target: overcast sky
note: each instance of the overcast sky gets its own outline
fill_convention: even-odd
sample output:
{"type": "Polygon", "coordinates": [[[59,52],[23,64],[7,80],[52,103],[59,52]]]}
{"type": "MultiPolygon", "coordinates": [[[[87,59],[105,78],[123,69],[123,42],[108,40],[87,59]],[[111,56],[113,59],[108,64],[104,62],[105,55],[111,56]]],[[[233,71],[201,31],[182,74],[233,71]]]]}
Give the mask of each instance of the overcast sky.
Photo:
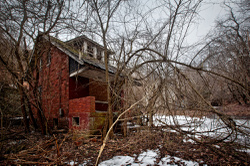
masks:
{"type": "MultiPolygon", "coordinates": [[[[217,18],[225,16],[226,12],[225,8],[223,8],[223,2],[226,1],[230,1],[228,0],[204,0],[199,11],[199,19],[195,21],[198,23],[189,28],[189,35],[187,36],[187,40],[188,44],[191,44],[201,39],[215,26],[215,22],[217,18]]],[[[148,0],[146,1],[142,0],[138,0],[141,2],[139,3],[145,4],[149,3],[148,8],[152,7],[152,6],[156,5],[155,0],[148,0]]],[[[70,38],[75,37],[71,35],[73,34],[70,35],[65,37],[63,34],[63,36],[64,40],[69,37],[70,38]]]]}
{"type": "Polygon", "coordinates": [[[209,3],[204,4],[202,5],[199,13],[200,17],[198,23],[199,24],[194,25],[190,30],[190,35],[187,37],[193,41],[196,41],[202,38],[212,29],[213,29],[216,24],[215,21],[219,18],[225,17],[226,13],[226,11],[224,7],[223,9],[223,4],[224,0],[210,0],[209,3]]]}

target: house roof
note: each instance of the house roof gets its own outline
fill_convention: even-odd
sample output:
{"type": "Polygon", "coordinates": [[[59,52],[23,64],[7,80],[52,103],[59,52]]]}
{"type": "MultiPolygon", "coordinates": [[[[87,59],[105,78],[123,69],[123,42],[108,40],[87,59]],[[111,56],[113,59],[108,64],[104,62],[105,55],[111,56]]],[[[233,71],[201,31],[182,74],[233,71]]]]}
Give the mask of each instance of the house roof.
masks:
{"type": "MultiPolygon", "coordinates": [[[[83,53],[81,53],[83,56],[82,55],[80,60],[79,58],[79,54],[80,52],[74,49],[74,48],[67,44],[69,41],[65,43],[58,39],[47,35],[43,35],[43,38],[50,42],[53,45],[70,57],[80,64],[83,65],[83,64],[87,64],[93,66],[102,70],[106,70],[105,67],[105,63],[94,58],[90,57],[87,55],[83,53]]],[[[108,68],[109,73],[113,73],[113,75],[116,71],[116,68],[112,66],[109,65],[108,68]]],[[[71,41],[74,40],[73,38],[71,41]]],[[[89,38],[88,40],[90,40],[89,38]]],[[[92,42],[94,42],[93,40],[92,42]]]]}

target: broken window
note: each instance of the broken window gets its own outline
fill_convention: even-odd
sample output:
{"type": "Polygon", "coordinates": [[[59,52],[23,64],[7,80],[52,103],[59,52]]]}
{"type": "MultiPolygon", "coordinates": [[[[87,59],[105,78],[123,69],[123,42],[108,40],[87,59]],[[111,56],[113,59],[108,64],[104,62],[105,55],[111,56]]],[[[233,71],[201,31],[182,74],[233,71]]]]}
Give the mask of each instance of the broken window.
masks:
{"type": "Polygon", "coordinates": [[[78,117],[74,117],[73,116],[72,121],[73,126],[79,126],[80,124],[80,118],[78,117]]]}

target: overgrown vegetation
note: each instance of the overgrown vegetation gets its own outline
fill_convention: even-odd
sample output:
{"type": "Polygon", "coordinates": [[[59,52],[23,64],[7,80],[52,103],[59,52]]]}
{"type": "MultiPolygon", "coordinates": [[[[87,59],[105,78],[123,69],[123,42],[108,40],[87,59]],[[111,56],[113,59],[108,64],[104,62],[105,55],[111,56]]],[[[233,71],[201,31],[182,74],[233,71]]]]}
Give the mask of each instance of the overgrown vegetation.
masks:
{"type": "Polygon", "coordinates": [[[37,1],[18,0],[14,1],[0,1],[0,49],[1,75],[3,79],[0,86],[1,136],[1,164],[65,164],[72,160],[78,163],[88,162],[89,166],[95,164],[99,152],[100,161],[119,154],[138,154],[145,149],[159,149],[162,158],[166,154],[213,165],[240,164],[246,166],[249,162],[249,153],[236,151],[243,148],[250,149],[249,141],[240,144],[236,141],[241,137],[249,138],[250,134],[247,124],[238,124],[234,117],[249,117],[250,81],[250,51],[249,20],[250,4],[247,0],[227,1],[223,5],[228,14],[218,20],[215,28],[203,39],[192,45],[188,43],[187,36],[205,2],[198,0],[180,0],[176,1],[164,0],[155,2],[150,1],[144,4],[140,1],[131,0],[127,1],[118,0],[68,1],[59,0],[37,1]],[[104,45],[105,53],[105,65],[108,69],[108,62],[117,68],[115,79],[111,83],[106,69],[106,82],[109,87],[107,93],[109,106],[103,138],[107,143],[102,154],[98,150],[102,144],[101,139],[81,137],[75,138],[73,133],[63,134],[53,134],[49,128],[43,111],[41,98],[38,87],[39,67],[39,59],[46,50],[40,50],[41,46],[38,40],[40,36],[45,34],[58,37],[63,33],[78,34],[86,34],[104,45]],[[157,115],[175,117],[179,115],[185,115],[186,119],[190,117],[212,117],[213,121],[221,125],[217,128],[210,128],[205,132],[219,131],[221,126],[228,132],[217,137],[195,137],[202,123],[201,119],[190,119],[184,126],[177,121],[172,124],[162,122],[161,128],[154,125],[161,119],[155,119],[157,115]],[[118,111],[125,114],[118,120],[124,122],[123,135],[129,137],[121,137],[113,134],[112,124],[116,120],[112,116],[112,107],[116,106],[122,99],[124,102],[123,107],[118,111]],[[146,119],[145,126],[140,128],[136,134],[127,132],[127,122],[132,121],[138,125],[142,124],[141,117],[146,119]],[[11,126],[3,121],[10,117],[22,115],[22,126],[11,126]],[[187,138],[191,138],[195,142],[192,144],[182,141],[187,138]],[[107,53],[108,49],[116,53],[109,57],[107,53]],[[40,111],[34,116],[33,107],[40,111]],[[176,134],[162,129],[175,130],[176,134]],[[118,97],[124,91],[124,98],[118,97]],[[31,108],[30,102],[31,98],[34,102],[31,108]],[[32,95],[28,89],[32,89],[32,95]]]}
{"type": "MultiPolygon", "coordinates": [[[[242,148],[238,143],[223,143],[223,142],[211,144],[193,143],[189,142],[187,138],[181,134],[170,132],[162,132],[161,128],[154,128],[152,133],[146,130],[141,132],[132,133],[127,137],[117,136],[107,142],[107,146],[102,155],[100,161],[103,161],[111,158],[114,156],[124,156],[122,155],[131,156],[138,155],[142,152],[151,149],[153,150],[158,149],[160,154],[156,161],[155,165],[160,162],[160,159],[168,155],[179,157],[184,159],[197,162],[201,164],[216,165],[225,165],[229,164],[242,165],[248,165],[249,161],[249,154],[236,150],[242,148]]],[[[30,164],[53,165],[55,164],[59,165],[74,164],[78,165],[79,164],[94,165],[99,152],[99,148],[102,143],[100,139],[93,137],[94,138],[79,137],[76,140],[73,133],[62,134],[45,137],[36,132],[29,135],[28,136],[23,133],[5,131],[7,138],[2,145],[1,152],[1,164],[7,165],[10,164],[30,164]]],[[[173,159],[170,164],[183,164],[173,159]]]]}

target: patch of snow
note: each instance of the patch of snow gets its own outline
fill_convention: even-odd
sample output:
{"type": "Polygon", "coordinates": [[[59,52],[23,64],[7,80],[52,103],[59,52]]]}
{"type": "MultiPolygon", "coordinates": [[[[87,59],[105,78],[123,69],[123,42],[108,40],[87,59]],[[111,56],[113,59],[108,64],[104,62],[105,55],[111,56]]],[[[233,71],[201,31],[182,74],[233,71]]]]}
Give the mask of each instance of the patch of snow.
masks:
{"type": "Polygon", "coordinates": [[[191,139],[183,139],[183,142],[186,143],[186,142],[195,143],[195,141],[191,139]]]}
{"type": "Polygon", "coordinates": [[[173,133],[178,131],[170,129],[162,129],[162,131],[170,132],[174,132],[173,133]]]}
{"type": "Polygon", "coordinates": [[[250,154],[250,149],[238,149],[239,152],[245,152],[250,154]]]}
{"type": "Polygon", "coordinates": [[[16,141],[12,141],[12,142],[7,143],[10,145],[16,145],[18,143],[16,141]]]}
{"type": "Polygon", "coordinates": [[[154,164],[156,160],[156,158],[158,155],[156,151],[148,150],[147,151],[140,154],[138,158],[138,160],[141,166],[142,165],[146,165],[144,166],[149,165],[154,165],[154,164]]]}
{"type": "Polygon", "coordinates": [[[217,145],[212,145],[215,147],[219,149],[221,147],[217,145]]]}
{"type": "MultiPolygon", "coordinates": [[[[156,126],[173,125],[181,126],[180,128],[185,131],[194,133],[194,135],[190,135],[190,137],[198,138],[203,135],[203,136],[216,137],[225,138],[232,131],[227,129],[227,127],[220,118],[216,117],[212,118],[209,118],[204,116],[200,118],[196,117],[190,117],[182,115],[171,116],[161,115],[155,115],[153,118],[155,127],[156,126]]],[[[242,119],[234,119],[236,124],[241,126],[245,126],[244,130],[248,133],[250,132],[250,120],[242,119]]],[[[241,142],[245,142],[250,143],[249,139],[242,135],[238,135],[237,139],[239,143],[241,142]]],[[[174,130],[162,129],[165,131],[172,131],[174,130]]],[[[227,139],[230,140],[231,138],[227,139]]]]}
{"type": "Polygon", "coordinates": [[[99,164],[99,166],[117,166],[126,165],[130,164],[134,162],[134,158],[129,156],[116,156],[111,159],[104,161],[99,164]]]}
{"type": "Polygon", "coordinates": [[[176,157],[172,157],[168,156],[164,158],[159,162],[159,164],[157,165],[164,166],[171,166],[169,165],[173,166],[177,166],[180,164],[175,164],[171,163],[171,161],[180,162],[184,163],[184,165],[191,166],[199,166],[199,163],[191,161],[184,160],[180,158],[176,157]]]}
{"type": "MultiPolygon", "coordinates": [[[[74,161],[71,161],[67,164],[74,166],[72,165],[76,165],[78,163],[74,161]]],[[[83,165],[85,165],[84,162],[83,165]]]]}
{"type": "MultiPolygon", "coordinates": [[[[156,164],[156,159],[158,156],[159,151],[157,150],[147,150],[147,151],[142,153],[139,155],[137,160],[135,162],[135,156],[132,157],[128,156],[116,156],[111,159],[104,161],[99,164],[99,166],[120,166],[124,165],[137,166],[143,166],[152,165],[156,164]]],[[[162,158],[158,165],[163,166],[172,166],[176,164],[171,163],[171,161],[175,161],[176,162],[180,161],[189,166],[198,166],[199,164],[199,163],[191,161],[184,160],[180,158],[176,157],[167,156],[163,158],[162,158]]]]}
{"type": "Polygon", "coordinates": [[[84,161],[83,163],[79,164],[77,164],[79,163],[75,161],[71,161],[66,164],[74,166],[76,165],[83,166],[87,166],[88,161],[84,161]]]}

